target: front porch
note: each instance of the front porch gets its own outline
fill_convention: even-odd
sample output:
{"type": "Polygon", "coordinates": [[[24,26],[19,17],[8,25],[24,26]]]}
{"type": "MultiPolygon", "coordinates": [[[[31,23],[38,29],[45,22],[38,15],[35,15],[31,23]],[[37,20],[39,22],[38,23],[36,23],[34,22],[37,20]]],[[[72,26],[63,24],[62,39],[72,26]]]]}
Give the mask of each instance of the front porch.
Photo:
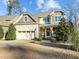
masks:
{"type": "Polygon", "coordinates": [[[47,39],[47,40],[55,37],[55,33],[56,29],[57,26],[47,25],[40,25],[39,28],[39,32],[40,30],[39,34],[40,34],[39,37],[40,35],[43,39],[47,39]]]}

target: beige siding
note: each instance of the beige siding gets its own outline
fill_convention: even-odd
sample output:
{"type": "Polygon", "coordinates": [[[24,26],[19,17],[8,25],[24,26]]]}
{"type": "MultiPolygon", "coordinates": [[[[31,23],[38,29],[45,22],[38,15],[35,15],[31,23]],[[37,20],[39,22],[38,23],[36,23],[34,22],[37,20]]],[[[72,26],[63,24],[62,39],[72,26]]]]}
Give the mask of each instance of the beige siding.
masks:
{"type": "Polygon", "coordinates": [[[17,24],[20,23],[18,24],[24,23],[25,24],[27,22],[35,22],[27,15],[23,15],[21,19],[17,22],[17,24]],[[25,17],[27,17],[27,21],[25,21],[25,17]]]}

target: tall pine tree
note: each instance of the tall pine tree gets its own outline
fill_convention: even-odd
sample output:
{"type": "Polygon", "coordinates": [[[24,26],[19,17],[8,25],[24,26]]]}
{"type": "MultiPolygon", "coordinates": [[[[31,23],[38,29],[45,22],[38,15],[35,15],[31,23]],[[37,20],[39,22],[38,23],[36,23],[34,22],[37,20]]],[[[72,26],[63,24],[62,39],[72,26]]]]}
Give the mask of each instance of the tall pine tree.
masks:
{"type": "Polygon", "coordinates": [[[68,23],[67,23],[65,18],[63,17],[60,21],[56,31],[56,37],[58,41],[63,41],[61,40],[66,41],[68,39],[68,35],[70,32],[70,27],[68,23]]]}

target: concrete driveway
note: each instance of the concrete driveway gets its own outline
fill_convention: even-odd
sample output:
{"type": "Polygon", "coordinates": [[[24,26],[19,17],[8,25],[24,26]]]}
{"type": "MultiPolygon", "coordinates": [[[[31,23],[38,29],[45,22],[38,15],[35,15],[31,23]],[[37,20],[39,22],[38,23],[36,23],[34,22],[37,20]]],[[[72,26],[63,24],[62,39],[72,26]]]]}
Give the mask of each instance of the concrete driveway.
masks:
{"type": "Polygon", "coordinates": [[[51,48],[51,47],[41,46],[41,45],[33,44],[33,43],[29,43],[24,41],[24,42],[21,41],[21,42],[16,42],[16,41],[8,41],[8,42],[5,41],[5,42],[0,43],[0,59],[79,59],[78,57],[76,57],[76,55],[79,56],[79,53],[78,52],[70,51],[69,50],[57,49],[57,48],[51,48]],[[69,55],[66,54],[66,53],[69,53],[69,55]],[[64,52],[62,53],[62,52],[64,52]],[[72,53],[71,53],[72,52],[72,53]],[[75,53],[75,54],[74,53],[75,53]],[[74,56],[73,56],[74,55],[74,56]]]}

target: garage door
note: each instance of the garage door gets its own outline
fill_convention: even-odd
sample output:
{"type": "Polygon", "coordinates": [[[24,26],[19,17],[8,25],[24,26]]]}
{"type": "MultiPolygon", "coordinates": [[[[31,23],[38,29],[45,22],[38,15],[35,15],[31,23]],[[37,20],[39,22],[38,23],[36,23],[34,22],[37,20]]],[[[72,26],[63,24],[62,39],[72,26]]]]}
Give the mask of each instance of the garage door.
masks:
{"type": "Polygon", "coordinates": [[[34,38],[34,32],[30,32],[18,31],[16,37],[17,35],[17,39],[25,39],[29,40],[34,38]]]}
{"type": "Polygon", "coordinates": [[[27,34],[28,38],[33,39],[35,37],[34,33],[36,32],[31,31],[29,32],[27,32],[27,34]]]}

